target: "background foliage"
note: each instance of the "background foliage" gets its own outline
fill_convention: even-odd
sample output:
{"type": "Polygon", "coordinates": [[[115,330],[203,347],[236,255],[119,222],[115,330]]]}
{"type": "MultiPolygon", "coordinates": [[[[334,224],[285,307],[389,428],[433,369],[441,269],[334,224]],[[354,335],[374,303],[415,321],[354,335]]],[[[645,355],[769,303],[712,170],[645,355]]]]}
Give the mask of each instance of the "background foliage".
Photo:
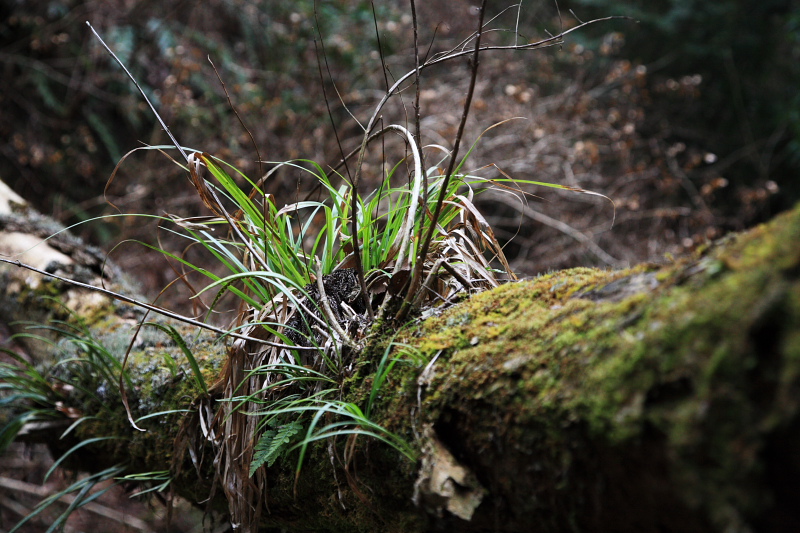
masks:
{"type": "MultiPolygon", "coordinates": [[[[517,116],[528,118],[500,128],[477,148],[475,165],[496,163],[514,177],[580,186],[612,196],[620,211],[615,229],[611,232],[609,207],[549,193],[544,202],[533,200],[538,218],[494,197],[488,210],[501,236],[517,238],[508,250],[516,269],[527,274],[578,264],[625,264],[681,252],[730,229],[741,228],[790,206],[800,195],[794,180],[798,163],[798,17],[792,0],[700,2],[695,0],[620,3],[613,0],[577,0],[559,5],[523,2],[523,11],[507,10],[493,26],[519,29],[525,38],[534,39],[545,31],[575,24],[570,8],[583,20],[595,15],[622,14],[637,18],[641,24],[619,21],[595,26],[552,53],[485,56],[469,138],[498,121],[517,116]],[[610,254],[605,259],[593,251],[590,242],[610,254]]],[[[111,211],[101,191],[121,155],[142,144],[165,144],[165,136],[122,73],[91,38],[83,22],[88,19],[106,37],[151,96],[183,144],[210,152],[254,176],[269,169],[255,162],[303,157],[325,163],[336,163],[340,154],[331,123],[347,151],[356,145],[361,130],[350,114],[364,120],[385,85],[375,29],[376,20],[389,80],[413,67],[411,21],[404,1],[363,2],[311,2],[255,2],[223,0],[178,5],[145,1],[56,0],[49,2],[4,3],[0,10],[0,63],[5,71],[0,86],[4,120],[0,124],[0,175],[39,208],[68,223],[111,211]],[[232,111],[208,58],[212,58],[236,107],[254,138],[256,148],[232,111]],[[331,119],[323,98],[323,88],[330,101],[331,119]]],[[[106,196],[125,212],[173,213],[183,216],[203,213],[190,187],[157,152],[129,156],[106,196]]],[[[469,65],[451,64],[423,75],[423,142],[451,143],[469,65]]],[[[433,1],[419,5],[420,48],[429,53],[447,50],[471,31],[477,18],[469,1],[433,1]]],[[[129,219],[125,224],[97,223],[85,227],[84,236],[105,245],[129,236],[153,240],[153,230],[129,219]]],[[[145,255],[117,253],[115,259],[140,272],[148,288],[163,287],[173,275],[169,269],[154,268],[145,255]]],[[[309,185],[288,169],[279,171],[265,188],[288,203],[300,197],[309,185]]],[[[409,116],[410,96],[405,105],[386,111],[388,119],[401,122],[409,116]]],[[[490,2],[492,17],[509,5],[490,2]]],[[[513,38],[508,33],[491,35],[498,43],[513,38]]]]}
{"type": "MultiPolygon", "coordinates": [[[[634,61],[659,64],[659,75],[676,79],[686,75],[701,76],[700,96],[690,102],[672,96],[658,98],[653,107],[659,117],[670,122],[675,130],[675,134],[693,143],[704,143],[708,149],[726,158],[731,169],[728,174],[735,184],[746,186],[758,180],[774,179],[786,193],[775,197],[773,207],[782,210],[790,207],[798,200],[797,170],[800,163],[800,98],[796,90],[800,78],[800,4],[795,0],[729,0],[714,2],[698,0],[627,1],[605,0],[575,0],[570,3],[587,17],[611,11],[633,17],[640,21],[639,27],[624,29],[625,44],[619,52],[634,61]]],[[[735,202],[729,198],[730,208],[736,209],[735,202]]]]}

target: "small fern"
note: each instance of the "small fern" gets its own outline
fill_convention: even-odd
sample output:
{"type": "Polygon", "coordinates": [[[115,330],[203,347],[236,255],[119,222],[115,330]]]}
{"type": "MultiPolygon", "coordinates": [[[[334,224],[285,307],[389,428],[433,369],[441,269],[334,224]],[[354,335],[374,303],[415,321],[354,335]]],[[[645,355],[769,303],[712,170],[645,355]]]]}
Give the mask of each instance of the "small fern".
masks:
{"type": "Polygon", "coordinates": [[[275,429],[268,430],[263,433],[260,438],[254,449],[254,455],[250,467],[249,476],[252,477],[257,469],[266,463],[268,467],[271,467],[289,443],[294,435],[298,433],[303,427],[301,423],[297,421],[293,421],[288,424],[279,426],[275,429]]]}

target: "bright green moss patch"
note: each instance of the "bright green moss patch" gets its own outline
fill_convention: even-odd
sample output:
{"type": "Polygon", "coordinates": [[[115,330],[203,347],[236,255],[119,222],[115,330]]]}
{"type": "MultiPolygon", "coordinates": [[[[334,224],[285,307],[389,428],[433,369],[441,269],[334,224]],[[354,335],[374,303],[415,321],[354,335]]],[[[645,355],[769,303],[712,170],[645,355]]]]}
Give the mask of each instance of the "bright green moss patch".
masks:
{"type": "MultiPolygon", "coordinates": [[[[658,268],[646,265],[621,271],[578,269],[549,274],[480,294],[421,325],[415,337],[403,340],[416,345],[428,359],[438,356],[422,395],[420,422],[433,423],[456,450],[482,449],[484,455],[469,456],[476,468],[492,468],[516,453],[520,461],[539,461],[532,497],[514,502],[527,512],[537,513],[536,497],[552,497],[553,478],[580,495],[585,480],[568,467],[572,457],[590,454],[598,446],[634,456],[648,446],[656,446],[648,454],[669,464],[670,478],[692,487],[675,498],[695,510],[702,508],[713,523],[731,525],[767,509],[767,498],[742,499],[738,483],[766,487],[763,452],[774,429],[797,421],[800,366],[800,299],[797,278],[800,271],[800,212],[795,211],[742,235],[732,237],[689,258],[658,268]]],[[[608,475],[608,465],[597,464],[592,475],[608,475]]],[[[514,490],[526,490],[525,482],[517,480],[514,490]]],[[[579,509],[581,503],[572,499],[567,504],[579,509]]]]}

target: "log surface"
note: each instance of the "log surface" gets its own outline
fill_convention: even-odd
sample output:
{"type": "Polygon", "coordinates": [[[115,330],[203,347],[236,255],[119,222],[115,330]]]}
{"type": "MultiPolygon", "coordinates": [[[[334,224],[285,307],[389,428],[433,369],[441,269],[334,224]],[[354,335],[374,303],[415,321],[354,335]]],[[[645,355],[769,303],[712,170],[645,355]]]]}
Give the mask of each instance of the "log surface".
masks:
{"type": "MultiPolygon", "coordinates": [[[[321,442],[311,448],[298,478],[293,455],[267,469],[265,528],[340,531],[793,531],[800,530],[800,513],[794,505],[800,492],[800,420],[797,415],[800,393],[800,207],[746,233],[733,235],[674,262],[612,271],[580,268],[552,273],[474,296],[441,314],[402,328],[395,338],[428,364],[397,363],[376,402],[372,419],[411,442],[419,457],[415,463],[379,442],[360,437],[348,462],[343,459],[345,442],[321,442]]],[[[158,328],[144,326],[129,357],[133,417],[175,409],[190,411],[142,420],[143,432],[135,431],[128,422],[116,385],[87,372],[86,390],[103,392],[102,403],[90,395],[53,390],[53,400],[95,417],[76,427],[74,438],[119,437],[75,453],[73,468],[89,470],[124,462],[132,473],[173,469],[173,490],[192,500],[224,511],[225,497],[214,485],[213,451],[192,411],[215,408],[214,398],[204,398],[178,345],[158,328]],[[169,357],[177,363],[170,372],[163,362],[169,357]],[[191,446],[207,455],[191,459],[191,446]]],[[[97,341],[121,359],[142,311],[31,274],[13,265],[0,264],[0,320],[10,331],[21,331],[19,321],[79,320],[97,341]]],[[[98,252],[63,233],[36,248],[42,268],[98,283],[102,280],[124,292],[132,289],[98,252]]],[[[0,253],[16,257],[59,228],[0,190],[0,253]]],[[[190,344],[208,384],[214,381],[225,361],[228,346],[214,335],[160,318],[160,325],[172,325],[190,344]]],[[[344,392],[347,399],[356,402],[368,397],[383,344],[366,350],[344,392]]],[[[39,365],[53,365],[61,358],[82,355],[76,345],[54,339],[63,350],[42,342],[23,347],[39,365]]]]}

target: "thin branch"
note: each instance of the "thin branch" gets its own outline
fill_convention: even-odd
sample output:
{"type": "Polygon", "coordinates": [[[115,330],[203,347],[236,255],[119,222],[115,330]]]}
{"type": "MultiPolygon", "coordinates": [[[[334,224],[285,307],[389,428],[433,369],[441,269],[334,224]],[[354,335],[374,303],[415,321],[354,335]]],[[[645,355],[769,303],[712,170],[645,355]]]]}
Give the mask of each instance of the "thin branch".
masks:
{"type": "Polygon", "coordinates": [[[609,254],[599,246],[589,237],[582,232],[563,222],[537,211],[526,205],[522,201],[516,202],[512,201],[511,198],[497,194],[492,194],[493,199],[497,200],[521,212],[526,217],[530,218],[555,229],[579,242],[587,247],[587,249],[599,259],[610,266],[618,268],[624,266],[624,262],[615,258],[609,254]]]}
{"type": "MultiPolygon", "coordinates": [[[[361,298],[364,305],[371,320],[374,319],[374,315],[366,288],[365,273],[358,240],[358,189],[360,174],[357,169],[355,176],[351,176],[338,135],[335,124],[333,124],[334,130],[344,164],[351,183],[351,195],[350,199],[351,215],[350,225],[351,237],[351,241],[353,248],[353,255],[355,262],[355,268],[361,289],[361,298]]],[[[324,46],[319,28],[319,23],[317,19],[317,30],[320,37],[320,45],[322,48],[323,55],[330,78],[331,77],[324,46]]],[[[326,95],[325,100],[331,122],[334,123],[328,102],[326,95]]],[[[318,62],[323,90],[323,95],[325,95],[324,82],[322,79],[321,67],[318,62]]],[[[316,1],[314,7],[315,21],[317,16],[316,1]]],[[[365,129],[365,138],[369,136],[369,131],[365,129]]],[[[364,127],[353,117],[362,128],[364,127]]]]}
{"type": "MultiPolygon", "coordinates": [[[[415,65],[415,80],[414,119],[414,134],[418,142],[421,142],[421,130],[420,93],[421,89],[420,84],[420,60],[418,38],[418,25],[415,0],[410,0],[413,32],[413,41],[415,65]]],[[[424,204],[427,205],[428,197],[428,189],[427,174],[423,178],[423,186],[422,195],[424,204]]]]}
{"type": "Polygon", "coordinates": [[[458,44],[449,50],[435,54],[433,57],[446,56],[457,51],[465,51],[468,53],[472,53],[472,49],[467,48],[470,42],[477,37],[478,33],[504,32],[509,30],[494,29],[496,30],[487,29],[489,25],[507,11],[513,9],[517,5],[510,5],[502,10],[479,28],[479,30],[472,33],[458,44]]]}
{"type": "MultiPolygon", "coordinates": [[[[634,20],[626,16],[609,16],[591,20],[585,22],[563,31],[558,34],[536,42],[519,45],[486,45],[479,48],[480,53],[491,51],[514,51],[535,50],[549,47],[561,44],[566,36],[587,26],[593,24],[617,19],[634,20]]],[[[462,50],[453,52],[447,55],[434,57],[419,66],[421,70],[448,61],[461,57],[473,55],[476,49],[462,50]]],[[[400,85],[416,73],[414,70],[408,72],[396,81],[390,92],[385,95],[374,111],[374,116],[377,116],[385,103],[395,92],[400,85]]],[[[367,131],[370,129],[368,124],[367,131]]]]}
{"type": "Polygon", "coordinates": [[[223,80],[210,56],[206,56],[213,69],[220,83],[228,101],[230,107],[241,125],[247,134],[256,152],[258,165],[259,165],[259,175],[263,175],[263,162],[256,142],[250,130],[246,125],[233,103],[231,97],[223,80]]]}
{"type": "MultiPolygon", "coordinates": [[[[325,87],[325,81],[322,70],[322,65],[320,61],[320,54],[317,48],[317,41],[315,38],[314,43],[317,59],[318,73],[324,100],[335,138],[341,156],[344,162],[345,170],[351,183],[353,182],[352,175],[344,157],[344,152],[341,141],[335,121],[332,115],[332,111],[325,87]]],[[[330,69],[327,62],[327,58],[324,45],[321,34],[319,32],[319,27],[317,22],[317,29],[319,37],[319,44],[322,50],[322,56],[325,61],[329,79],[331,78],[330,69]]]]}
{"type": "Polygon", "coordinates": [[[421,249],[417,258],[417,263],[403,303],[396,316],[397,321],[402,321],[408,314],[415,293],[419,285],[425,261],[439,218],[450,180],[454,171],[459,150],[474,94],[479,64],[480,47],[487,0],[483,0],[481,5],[478,28],[472,60],[472,72],[468,91],[463,110],[462,117],[456,136],[448,167],[439,194],[427,234],[423,240],[421,249]]]}
{"type": "Polygon", "coordinates": [[[434,45],[439,29],[441,22],[434,28],[433,34],[423,59],[422,63],[423,65],[427,63],[434,45]]]}
{"type": "Polygon", "coordinates": [[[378,47],[379,56],[381,61],[382,71],[384,79],[385,85],[387,92],[389,89],[389,83],[387,73],[388,68],[386,64],[385,59],[383,52],[378,25],[377,17],[375,9],[374,1],[370,1],[371,5],[376,38],[378,47]]]}
{"type": "MultiPolygon", "coordinates": [[[[479,52],[498,51],[531,50],[560,45],[566,36],[591,24],[612,20],[622,19],[633,20],[629,17],[621,16],[610,16],[591,20],[568,29],[554,36],[532,43],[521,45],[487,45],[479,48],[479,52]]],[[[356,164],[354,180],[358,182],[363,163],[365,148],[371,138],[371,134],[380,116],[380,112],[391,97],[399,93],[399,87],[417,73],[415,69],[401,76],[386,93],[376,107],[365,129],[365,134],[358,152],[358,159],[356,164]]],[[[448,55],[436,57],[426,61],[420,65],[420,71],[438,64],[458,58],[474,54],[474,50],[465,50],[452,53],[448,55]]]]}
{"type": "Polygon", "coordinates": [[[562,16],[558,2],[558,0],[554,0],[555,5],[557,12],[559,20],[559,31],[563,33],[563,20],[562,16]]]}
{"type": "Polygon", "coordinates": [[[176,148],[180,151],[184,158],[188,161],[188,156],[184,149],[178,142],[149,99],[137,81],[123,63],[108,46],[87,20],[86,23],[87,25],[112,57],[121,67],[139,91],[142,96],[151,109],[162,127],[172,141],[176,148]]]}
{"type": "Polygon", "coordinates": [[[100,293],[121,302],[152,311],[158,314],[172,319],[230,337],[248,341],[252,341],[270,346],[292,350],[316,351],[316,348],[288,345],[269,341],[240,334],[211,325],[179,314],[157,306],[151,305],[114,291],[84,283],[42,270],[17,260],[11,260],[0,257],[0,262],[23,268],[54,279],[91,291],[100,293]]]}

